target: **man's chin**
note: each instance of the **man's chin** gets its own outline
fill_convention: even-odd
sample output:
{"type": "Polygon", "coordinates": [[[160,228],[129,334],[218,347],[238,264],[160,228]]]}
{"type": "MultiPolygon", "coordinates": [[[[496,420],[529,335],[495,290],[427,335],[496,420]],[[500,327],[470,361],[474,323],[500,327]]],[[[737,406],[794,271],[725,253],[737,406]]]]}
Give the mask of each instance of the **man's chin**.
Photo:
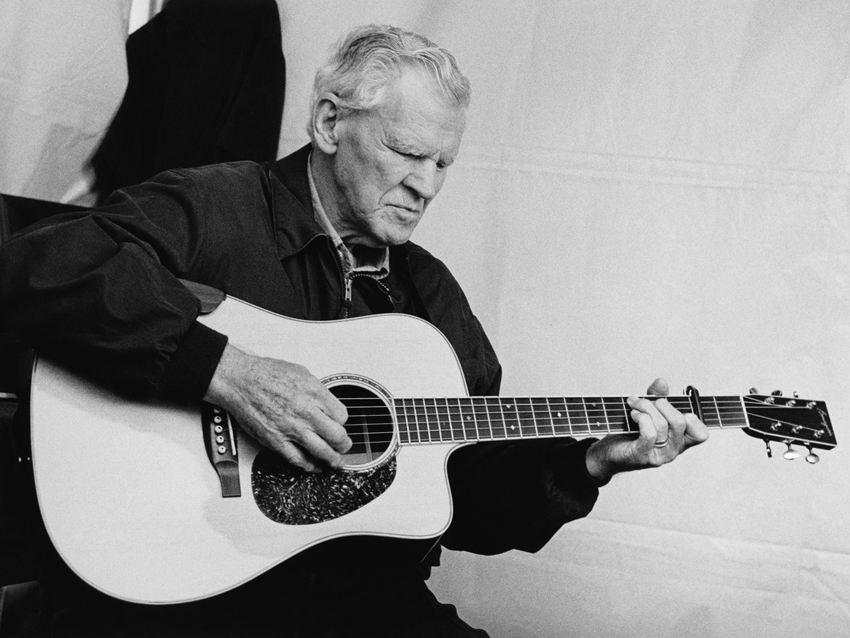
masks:
{"type": "Polygon", "coordinates": [[[402,233],[395,234],[388,236],[382,238],[383,244],[382,242],[381,247],[399,246],[405,244],[410,238],[412,232],[402,233]]]}
{"type": "Polygon", "coordinates": [[[381,242],[383,246],[388,246],[401,245],[407,242],[410,238],[418,223],[419,219],[418,217],[412,219],[407,223],[389,225],[379,229],[375,238],[381,242]]]}

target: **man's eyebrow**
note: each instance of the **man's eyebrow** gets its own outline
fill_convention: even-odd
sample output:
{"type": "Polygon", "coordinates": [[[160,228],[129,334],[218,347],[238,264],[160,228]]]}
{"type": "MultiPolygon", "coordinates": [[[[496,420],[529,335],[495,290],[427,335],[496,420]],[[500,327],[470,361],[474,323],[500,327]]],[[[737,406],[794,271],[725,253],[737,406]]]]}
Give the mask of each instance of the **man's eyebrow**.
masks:
{"type": "Polygon", "coordinates": [[[420,151],[414,143],[401,139],[391,134],[388,134],[385,144],[395,150],[402,151],[413,151],[419,153],[420,151]]]}
{"type": "MultiPolygon", "coordinates": [[[[388,147],[397,152],[419,156],[431,157],[431,155],[413,142],[408,142],[394,136],[388,135],[384,143],[388,147]]],[[[456,159],[456,155],[453,155],[439,158],[439,163],[447,167],[454,163],[456,159]]]]}

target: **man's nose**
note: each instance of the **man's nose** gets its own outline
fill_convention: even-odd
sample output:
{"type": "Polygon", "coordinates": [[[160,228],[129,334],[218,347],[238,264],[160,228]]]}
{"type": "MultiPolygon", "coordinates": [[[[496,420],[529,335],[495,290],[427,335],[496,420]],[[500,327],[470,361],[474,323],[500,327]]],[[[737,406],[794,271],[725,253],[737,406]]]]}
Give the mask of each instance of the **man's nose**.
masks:
{"type": "Polygon", "coordinates": [[[443,177],[436,164],[433,160],[426,158],[416,164],[415,168],[410,172],[403,182],[404,185],[416,192],[418,196],[427,201],[429,201],[437,195],[441,187],[443,181],[443,177]]]}

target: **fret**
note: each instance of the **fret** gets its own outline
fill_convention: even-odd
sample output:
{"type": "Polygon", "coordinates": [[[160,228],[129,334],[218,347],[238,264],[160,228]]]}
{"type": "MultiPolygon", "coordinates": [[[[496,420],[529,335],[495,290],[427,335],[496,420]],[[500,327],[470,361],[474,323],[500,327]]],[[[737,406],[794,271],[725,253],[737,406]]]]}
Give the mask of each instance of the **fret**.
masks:
{"type": "Polygon", "coordinates": [[[519,416],[515,400],[510,398],[504,398],[500,400],[500,405],[505,425],[505,430],[507,438],[522,438],[522,431],[519,420],[519,416]]]}
{"type": "Polygon", "coordinates": [[[475,441],[481,439],[478,429],[473,400],[465,397],[458,399],[458,406],[459,416],[461,423],[461,428],[463,432],[463,440],[468,441],[475,441]]]}
{"type": "Polygon", "coordinates": [[[552,422],[553,434],[556,436],[568,436],[572,434],[571,422],[566,400],[565,398],[556,397],[548,399],[550,418],[552,422]]]}
{"type": "Polygon", "coordinates": [[[742,403],[740,397],[734,396],[719,396],[713,398],[717,406],[718,422],[719,427],[738,427],[745,426],[747,423],[742,403]]]}
{"type": "Polygon", "coordinates": [[[639,434],[639,426],[631,417],[631,408],[627,402],[627,397],[623,397],[623,402],[627,415],[628,415],[626,423],[626,431],[632,433],[639,434]]]}
{"type": "Polygon", "coordinates": [[[463,441],[467,440],[465,436],[463,425],[463,421],[461,417],[459,399],[455,398],[445,398],[448,416],[449,426],[452,433],[452,441],[463,441]]]}
{"type": "Polygon", "coordinates": [[[571,429],[571,434],[578,436],[585,436],[592,433],[591,424],[586,407],[585,400],[581,398],[564,398],[569,414],[571,429]]]}
{"type": "Polygon", "coordinates": [[[411,399],[412,403],[413,417],[416,427],[417,437],[419,443],[429,443],[432,441],[427,422],[425,406],[425,399],[411,399]]]}
{"type": "Polygon", "coordinates": [[[399,434],[400,443],[418,443],[418,437],[412,429],[410,417],[405,404],[411,399],[401,399],[394,402],[399,434]]]}
{"type": "Polygon", "coordinates": [[[547,397],[533,397],[531,400],[531,409],[538,436],[550,437],[555,435],[551,412],[547,397]]]}
{"type": "Polygon", "coordinates": [[[449,415],[447,399],[441,398],[434,400],[436,406],[438,426],[440,434],[440,440],[450,442],[455,440],[453,434],[453,432],[449,415]]]}
{"type": "Polygon", "coordinates": [[[472,407],[476,424],[476,428],[479,432],[479,439],[491,440],[495,439],[487,407],[487,399],[483,397],[474,397],[472,400],[472,407]]]}
{"type": "Polygon", "coordinates": [[[436,443],[443,441],[440,430],[435,399],[431,398],[427,399],[423,399],[424,410],[425,414],[424,417],[428,433],[429,433],[430,442],[436,443]]]}
{"type": "Polygon", "coordinates": [[[531,399],[527,397],[518,397],[514,399],[518,420],[518,425],[520,432],[520,436],[528,438],[539,438],[539,435],[534,414],[532,408],[531,399]]]}
{"type": "Polygon", "coordinates": [[[585,399],[584,404],[591,433],[596,434],[608,434],[610,430],[604,410],[603,402],[601,397],[592,397],[585,399]]]}
{"type": "Polygon", "coordinates": [[[495,440],[502,440],[508,438],[506,431],[505,421],[500,400],[498,397],[486,397],[486,405],[490,426],[495,440]]]}
{"type": "Polygon", "coordinates": [[[703,410],[704,421],[707,426],[711,428],[722,428],[723,425],[717,398],[715,395],[710,397],[701,397],[701,402],[703,410]]]}
{"type": "Polygon", "coordinates": [[[603,397],[603,404],[608,423],[609,430],[615,432],[625,432],[629,431],[629,418],[627,409],[627,405],[622,397],[603,397]]]}
{"type": "Polygon", "coordinates": [[[421,443],[426,443],[430,442],[426,425],[420,421],[421,400],[415,399],[410,399],[410,405],[405,408],[410,412],[412,421],[415,427],[416,438],[416,442],[421,443]],[[420,405],[416,406],[418,402],[420,405]]]}

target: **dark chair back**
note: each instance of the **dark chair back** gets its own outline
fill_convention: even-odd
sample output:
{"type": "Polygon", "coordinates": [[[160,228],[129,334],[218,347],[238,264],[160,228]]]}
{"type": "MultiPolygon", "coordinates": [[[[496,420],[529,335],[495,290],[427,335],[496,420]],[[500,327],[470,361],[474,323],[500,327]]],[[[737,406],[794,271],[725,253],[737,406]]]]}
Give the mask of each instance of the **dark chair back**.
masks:
{"type": "MultiPolygon", "coordinates": [[[[42,566],[37,545],[33,542],[34,534],[44,535],[37,512],[29,448],[29,422],[27,398],[32,358],[32,351],[13,335],[5,333],[0,327],[0,638],[34,635],[43,609],[42,566]]],[[[62,212],[82,209],[76,206],[0,194],[0,248],[18,231],[40,220],[62,212]]]]}

